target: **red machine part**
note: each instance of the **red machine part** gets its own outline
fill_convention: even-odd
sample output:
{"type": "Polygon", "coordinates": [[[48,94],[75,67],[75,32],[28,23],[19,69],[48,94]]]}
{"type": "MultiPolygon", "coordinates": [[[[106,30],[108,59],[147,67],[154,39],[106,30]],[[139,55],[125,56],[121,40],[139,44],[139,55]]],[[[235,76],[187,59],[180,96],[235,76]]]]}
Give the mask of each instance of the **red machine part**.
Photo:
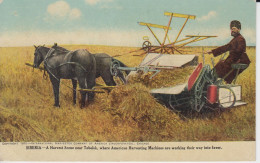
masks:
{"type": "Polygon", "coordinates": [[[196,68],[189,78],[188,83],[188,91],[191,90],[191,89],[193,86],[195,82],[201,71],[203,66],[202,67],[202,63],[200,63],[196,68]]]}
{"type": "Polygon", "coordinates": [[[207,96],[208,102],[212,104],[217,102],[217,96],[218,98],[217,89],[217,85],[209,85],[207,88],[207,96]]]}

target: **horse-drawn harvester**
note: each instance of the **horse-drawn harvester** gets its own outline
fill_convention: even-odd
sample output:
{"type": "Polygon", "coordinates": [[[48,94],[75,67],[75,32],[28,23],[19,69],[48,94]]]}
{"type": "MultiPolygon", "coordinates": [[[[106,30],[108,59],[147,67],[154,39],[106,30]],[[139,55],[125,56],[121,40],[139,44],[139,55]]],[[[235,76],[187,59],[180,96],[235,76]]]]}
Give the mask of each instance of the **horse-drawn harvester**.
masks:
{"type": "MultiPolygon", "coordinates": [[[[136,67],[128,67],[118,60],[105,54],[101,54],[103,56],[95,61],[100,63],[105,60],[110,62],[106,66],[106,69],[98,70],[99,67],[105,67],[97,63],[97,68],[93,70],[96,74],[96,77],[101,76],[107,85],[97,85],[93,87],[82,87],[78,89],[80,92],[103,93],[114,88],[116,84],[113,80],[113,76],[121,78],[124,84],[126,84],[125,76],[121,76],[123,71],[127,71],[128,76],[130,76],[137,72],[141,72],[146,73],[151,72],[155,73],[150,78],[152,78],[164,69],[173,69],[182,67],[188,65],[197,66],[196,68],[189,78],[188,83],[172,87],[153,89],[150,92],[156,99],[173,110],[181,111],[185,109],[191,109],[199,112],[206,107],[214,109],[217,108],[230,108],[234,106],[246,104],[247,103],[242,102],[241,91],[241,86],[235,84],[236,78],[231,86],[224,84],[223,79],[218,78],[214,70],[214,63],[212,68],[208,65],[204,63],[204,55],[203,58],[203,63],[198,64],[198,56],[194,54],[176,55],[178,54],[170,54],[176,51],[181,54],[185,51],[181,48],[190,43],[217,36],[195,35],[186,35],[186,38],[178,40],[183,29],[189,19],[195,19],[195,15],[188,15],[165,12],[164,15],[171,17],[167,26],[140,22],[139,24],[142,25],[147,26],[160,45],[158,46],[152,46],[150,42],[147,40],[143,43],[143,47],[136,51],[145,50],[146,55],[139,65],[136,67]],[[173,42],[171,42],[168,36],[168,32],[171,28],[170,25],[173,17],[186,18],[186,20],[183,25],[178,34],[173,42]],[[150,27],[161,28],[165,30],[165,36],[161,42],[150,27]],[[168,38],[169,44],[165,44],[166,38],[168,38]],[[104,77],[100,74],[105,71],[104,77]],[[108,80],[104,80],[106,77],[108,80]]],[[[46,50],[45,58],[41,58],[45,65],[45,69],[49,67],[49,74],[55,79],[59,80],[56,75],[54,75],[53,67],[49,66],[46,58],[54,56],[56,55],[49,51],[55,51],[55,48],[49,48],[50,50],[46,50]]],[[[70,66],[81,68],[82,66],[69,60],[55,67],[70,66]]],[[[245,69],[247,65],[240,64],[232,65],[233,71],[239,72],[241,69],[245,69]]],[[[71,58],[69,55],[74,53],[65,49],[64,57],[71,58]]],[[[36,47],[35,54],[40,52],[39,47],[36,47]]],[[[75,88],[73,84],[73,90],[75,95],[75,88]]],[[[92,54],[96,57],[100,54],[92,54]]],[[[88,55],[91,53],[83,51],[88,55]]],[[[27,65],[32,66],[32,65],[27,63],[27,65]]]]}

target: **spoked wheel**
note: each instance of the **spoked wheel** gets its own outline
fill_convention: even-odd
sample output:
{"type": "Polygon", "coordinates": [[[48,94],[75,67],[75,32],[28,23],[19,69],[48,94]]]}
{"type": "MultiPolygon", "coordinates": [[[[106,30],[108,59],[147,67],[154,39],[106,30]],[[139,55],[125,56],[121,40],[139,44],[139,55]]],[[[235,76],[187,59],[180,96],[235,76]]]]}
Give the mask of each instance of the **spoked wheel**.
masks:
{"type": "Polygon", "coordinates": [[[168,104],[171,110],[176,113],[180,113],[181,111],[176,104],[175,100],[176,100],[174,96],[175,95],[170,95],[169,99],[169,103],[168,104]]]}
{"type": "Polygon", "coordinates": [[[236,96],[234,92],[230,87],[226,86],[219,86],[218,91],[219,93],[218,98],[218,102],[219,106],[221,109],[225,109],[230,108],[234,106],[236,101],[236,96]]]}
{"type": "MultiPolygon", "coordinates": [[[[123,71],[118,70],[120,71],[118,76],[117,76],[120,80],[122,85],[123,84],[127,84],[127,79],[126,81],[127,74],[123,71]]],[[[117,85],[118,85],[118,84],[117,83],[117,85]]]]}
{"type": "Polygon", "coordinates": [[[116,60],[115,60],[113,61],[112,62],[110,67],[110,71],[111,75],[116,76],[118,76],[118,74],[120,70],[117,68],[120,67],[120,63],[116,60]]]}
{"type": "Polygon", "coordinates": [[[110,68],[110,72],[113,77],[115,82],[116,82],[117,85],[120,85],[119,82],[120,84],[119,80],[124,84],[126,84],[126,77],[125,73],[118,69],[120,67],[120,63],[116,60],[112,61],[110,68]]]}
{"type": "Polygon", "coordinates": [[[142,47],[146,52],[149,52],[151,48],[151,42],[148,41],[144,41],[142,47]]]}

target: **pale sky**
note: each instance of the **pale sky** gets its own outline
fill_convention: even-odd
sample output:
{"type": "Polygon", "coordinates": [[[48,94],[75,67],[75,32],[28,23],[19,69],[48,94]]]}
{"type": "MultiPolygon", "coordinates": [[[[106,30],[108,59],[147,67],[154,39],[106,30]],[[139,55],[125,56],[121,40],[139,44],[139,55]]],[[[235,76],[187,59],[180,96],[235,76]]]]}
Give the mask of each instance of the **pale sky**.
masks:
{"type": "MultiPolygon", "coordinates": [[[[167,25],[169,20],[169,16],[164,16],[165,11],[169,12],[194,15],[196,16],[196,20],[189,20],[186,25],[180,38],[185,38],[185,35],[216,35],[219,37],[206,40],[189,45],[199,45],[216,46],[228,43],[233,38],[230,36],[229,23],[233,20],[239,20],[242,25],[241,33],[245,38],[248,46],[255,46],[256,42],[256,9],[255,0],[0,0],[0,47],[9,46],[28,46],[44,44],[52,44],[56,42],[60,44],[85,44],[102,45],[131,46],[140,47],[143,41],[143,36],[149,36],[150,41],[156,46],[157,43],[146,26],[139,26],[137,22],[144,22],[156,24],[167,25]]],[[[185,20],[182,18],[173,18],[171,26],[174,29],[169,32],[170,39],[173,41],[185,20]]],[[[161,41],[164,36],[164,31],[160,29],[153,29],[161,41]]]]}

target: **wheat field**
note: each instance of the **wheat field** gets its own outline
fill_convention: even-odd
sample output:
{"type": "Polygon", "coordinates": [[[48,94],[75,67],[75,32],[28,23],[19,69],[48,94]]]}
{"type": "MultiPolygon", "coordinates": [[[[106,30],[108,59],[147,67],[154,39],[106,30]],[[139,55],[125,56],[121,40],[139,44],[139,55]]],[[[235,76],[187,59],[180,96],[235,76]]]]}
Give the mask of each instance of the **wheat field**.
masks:
{"type": "MultiPolygon", "coordinates": [[[[157,88],[163,86],[173,86],[177,84],[185,82],[195,67],[188,67],[163,71],[156,76],[152,80],[148,80],[146,75],[137,78],[133,78],[127,86],[121,84],[109,93],[96,94],[94,101],[82,110],[79,105],[80,96],[78,91],[77,96],[77,105],[74,106],[72,100],[72,90],[65,86],[67,85],[71,86],[70,80],[62,80],[60,92],[60,108],[53,107],[54,101],[52,87],[49,79],[43,80],[43,71],[26,66],[24,62],[33,62],[34,46],[30,47],[0,47],[0,142],[13,141],[17,141],[21,142],[28,141],[56,141],[141,141],[250,141],[255,140],[255,90],[256,85],[255,80],[255,53],[256,55],[255,47],[247,47],[247,52],[251,61],[249,68],[244,71],[238,78],[237,83],[242,85],[242,95],[243,101],[247,102],[247,105],[233,108],[228,110],[205,113],[193,113],[188,116],[175,113],[156,101],[149,93],[150,88],[157,88]]],[[[115,57],[130,67],[137,66],[145,56],[133,56],[128,52],[138,48],[126,47],[105,46],[89,45],[60,45],[70,50],[81,49],[87,49],[92,53],[104,52],[112,56],[119,55],[123,56],[115,57]]],[[[202,51],[202,47],[189,47],[190,54],[194,54],[202,51]]],[[[210,64],[212,55],[207,55],[205,59],[206,63],[210,64]]],[[[103,80],[98,78],[97,83],[103,84],[103,80]]],[[[203,47],[205,51],[213,48],[211,47],[203,47]]],[[[198,61],[202,62],[202,57],[200,56],[198,61]]],[[[220,58],[215,58],[215,63],[216,61],[220,58]]]]}

